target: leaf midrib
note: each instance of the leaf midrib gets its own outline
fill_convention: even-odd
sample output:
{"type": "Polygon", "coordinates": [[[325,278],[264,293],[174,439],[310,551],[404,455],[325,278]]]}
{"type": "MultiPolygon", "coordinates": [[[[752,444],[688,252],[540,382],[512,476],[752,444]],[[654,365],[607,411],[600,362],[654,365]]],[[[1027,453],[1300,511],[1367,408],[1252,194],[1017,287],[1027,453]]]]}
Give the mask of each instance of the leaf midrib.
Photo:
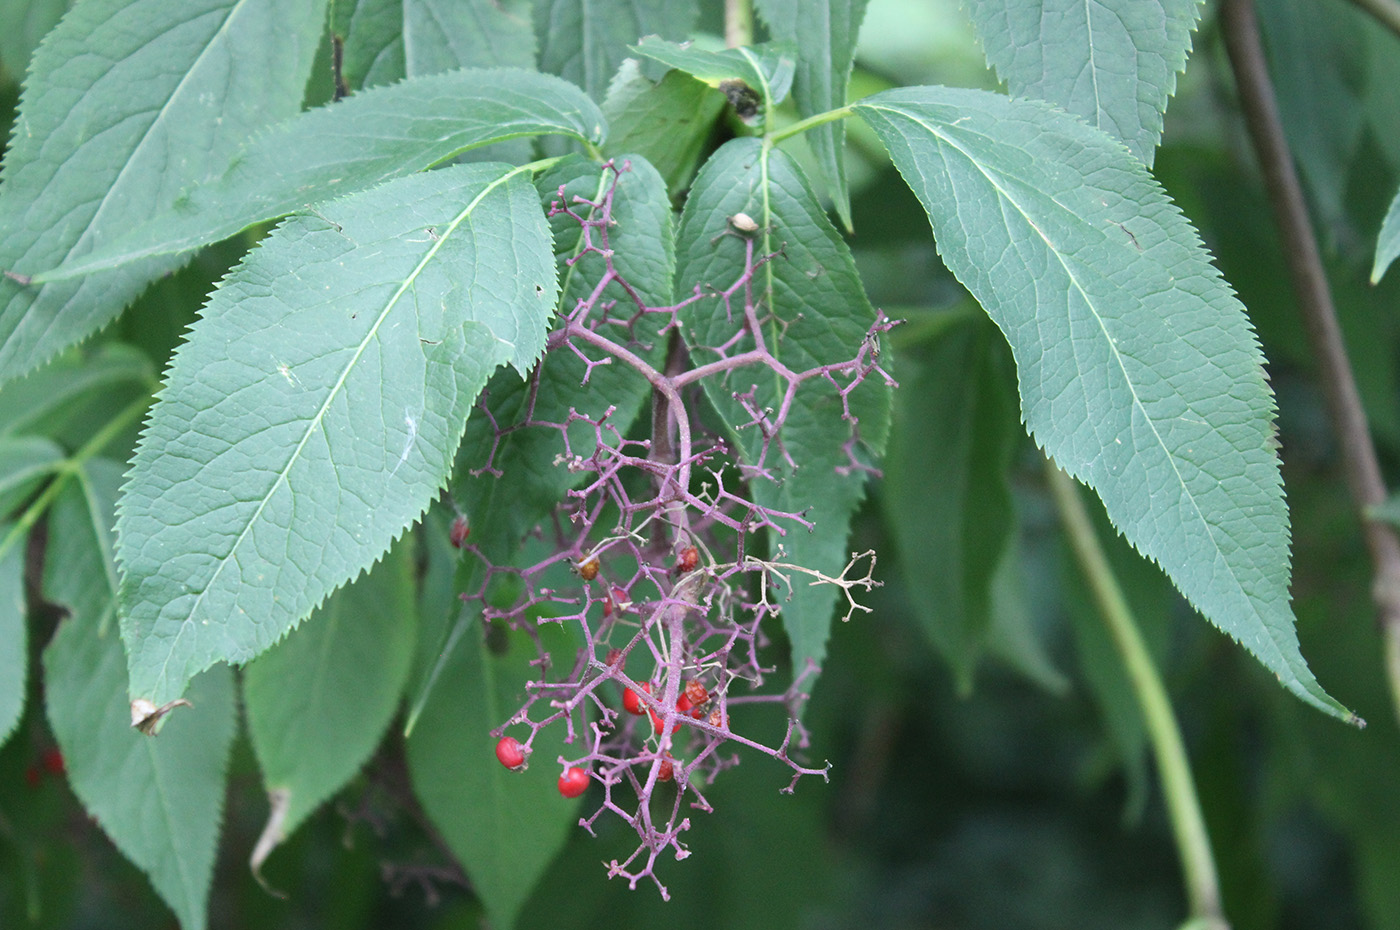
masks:
{"type": "Polygon", "coordinates": [[[214,573],[189,609],[166,653],[156,684],[163,684],[167,680],[169,665],[185,632],[191,628],[193,619],[210,590],[214,587],[224,568],[233,561],[242,544],[276,492],[286,481],[291,470],[300,459],[302,451],[319,427],[326,413],[386,319],[400,299],[438,252],[453,236],[458,228],[474,211],[484,198],[516,176],[533,168],[527,165],[513,169],[487,184],[459,213],[431,245],[415,267],[390,297],[326,396],[322,405],[308,421],[306,429],[272,484],[264,494],[255,511],[248,519],[224,558],[220,559],[214,573]]]}

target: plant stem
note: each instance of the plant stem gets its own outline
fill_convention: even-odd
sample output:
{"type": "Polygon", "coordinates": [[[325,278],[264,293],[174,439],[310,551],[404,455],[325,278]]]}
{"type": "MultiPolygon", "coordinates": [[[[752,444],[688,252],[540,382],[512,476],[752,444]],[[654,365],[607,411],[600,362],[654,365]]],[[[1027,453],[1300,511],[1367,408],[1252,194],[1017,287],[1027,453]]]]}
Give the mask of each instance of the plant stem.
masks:
{"type": "Polygon", "coordinates": [[[853,111],[850,105],[817,114],[770,133],[767,138],[767,144],[770,146],[820,125],[849,117],[853,111]]]}
{"type": "Polygon", "coordinates": [[[1217,873],[1209,840],[1181,734],[1165,688],[1098,539],[1075,483],[1047,458],[1047,474],[1049,487],[1079,564],[1088,581],[1097,607],[1108,627],[1132,685],[1153,750],[1183,870],[1191,917],[1206,927],[1225,929],[1217,873]]]}
{"type": "Polygon", "coordinates": [[[725,0],[724,12],[725,38],[726,47],[733,48],[752,45],[754,36],[753,8],[751,0],[725,0]]]}
{"type": "MultiPolygon", "coordinates": [[[[1287,146],[1267,68],[1252,0],[1226,0],[1222,7],[1221,21],[1245,119],[1260,165],[1313,354],[1317,358],[1322,391],[1337,438],[1347,483],[1362,520],[1362,530],[1373,564],[1372,594],[1388,657],[1400,655],[1400,538],[1391,526],[1371,516],[1370,509],[1385,501],[1387,492],[1345,345],[1302,191],[1287,146]]],[[[1387,672],[1398,719],[1400,715],[1400,659],[1387,660],[1387,672]]]]}

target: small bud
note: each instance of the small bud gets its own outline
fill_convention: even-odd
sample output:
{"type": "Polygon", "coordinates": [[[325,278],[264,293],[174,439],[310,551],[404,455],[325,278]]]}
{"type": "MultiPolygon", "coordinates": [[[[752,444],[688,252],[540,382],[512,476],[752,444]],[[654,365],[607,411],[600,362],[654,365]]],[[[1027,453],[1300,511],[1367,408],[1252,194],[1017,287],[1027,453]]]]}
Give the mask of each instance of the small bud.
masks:
{"type": "Polygon", "coordinates": [[[750,235],[758,231],[759,227],[757,223],[750,216],[743,212],[738,212],[728,218],[729,223],[735,231],[745,235],[750,235]]]}
{"type": "Polygon", "coordinates": [[[464,546],[470,533],[470,527],[466,518],[459,515],[454,520],[451,526],[449,534],[450,542],[454,547],[459,549],[464,546]]]}

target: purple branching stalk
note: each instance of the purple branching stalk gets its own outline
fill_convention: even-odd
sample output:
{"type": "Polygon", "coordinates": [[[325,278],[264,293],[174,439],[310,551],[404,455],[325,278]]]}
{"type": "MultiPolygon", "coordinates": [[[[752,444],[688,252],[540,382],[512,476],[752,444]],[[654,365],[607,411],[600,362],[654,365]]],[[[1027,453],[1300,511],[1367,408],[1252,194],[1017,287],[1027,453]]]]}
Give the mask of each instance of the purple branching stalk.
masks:
{"type": "Polygon", "coordinates": [[[755,271],[782,254],[755,255],[754,240],[732,230],[745,244],[743,272],[722,292],[697,284],[690,296],[674,305],[649,306],[617,270],[610,242],[614,194],[629,165],[607,165],[612,181],[597,201],[576,197],[567,203],[562,186],[550,214],[571,216],[582,228],[582,247],[571,263],[588,254],[600,256],[605,270],[591,293],[568,312],[548,338],[549,352],[569,352],[583,361],[585,385],[598,365],[623,365],[648,382],[658,405],[650,440],[627,439],[611,408],[595,420],[571,410],[563,423],[535,419],[538,371],[520,422],[504,425],[491,418],[496,442],[474,475],[501,475],[494,462],[502,437],[519,429],[556,431],[563,444],[555,463],[583,477],[556,512],[553,553],[526,568],[491,564],[474,544],[466,547],[485,567],[479,587],[460,596],[480,604],[484,621],[501,620],[532,635],[538,649],[523,705],[492,734],[522,726],[530,730],[522,745],[527,757],[540,730],[561,723],[579,754],[557,762],[585,769],[603,787],[603,804],[579,823],[590,831],[605,812],[618,816],[636,830],[640,843],[629,858],[608,863],[609,875],[625,878],[632,888],[647,877],[668,897],[654,865],[667,849],[679,860],[690,854],[680,838],[691,824],[683,809],[712,810],[703,791],[720,772],[738,763],[739,746],[772,757],[793,769],[788,794],[803,775],[827,776],[829,765],[809,767],[791,754],[808,746],[796,710],[808,699],[802,685],[819,671],[809,662],[784,692],[759,692],[770,669],[762,666],[763,623],[776,617],[795,577],[840,587],[847,598],[846,620],[862,608],[854,594],[876,586],[874,552],[855,554],[836,578],[788,561],[781,545],[768,561],[748,553],[751,534],[814,528],[803,512],[784,512],[758,504],[746,493],[745,482],[775,481],[797,464],[782,442],[782,431],[798,392],[824,382],[837,393],[848,432],[840,474],[874,471],[859,459],[859,423],[849,397],[873,373],[893,387],[893,380],[879,364],[879,336],[896,324],[879,313],[851,359],[795,372],[780,360],[764,331],[772,313],[755,294],[755,271]],[[749,461],[698,425],[684,395],[707,378],[734,378],[746,368],[782,386],[778,404],[766,407],[755,387],[732,394],[761,440],[749,461]],[[661,321],[658,339],[681,329],[681,310],[706,299],[719,299],[735,330],[719,345],[704,346],[716,359],[695,367],[668,363],[661,372],[642,356],[649,351],[637,339],[637,325],[650,317],[661,321]],[[762,703],[782,705],[790,720],[783,742],[772,747],[731,730],[730,707],[762,703]],[[583,646],[565,661],[547,652],[537,628],[545,623],[562,624],[580,633],[583,646]],[[522,593],[508,608],[493,607],[487,595],[502,575],[514,576],[522,593]],[[612,705],[628,688],[638,695],[643,714],[632,715],[612,705]],[[577,577],[565,590],[547,586],[565,563],[577,577]],[[649,670],[648,690],[626,671],[630,661],[649,670]],[[603,298],[611,284],[622,290],[631,306],[603,298]]]}

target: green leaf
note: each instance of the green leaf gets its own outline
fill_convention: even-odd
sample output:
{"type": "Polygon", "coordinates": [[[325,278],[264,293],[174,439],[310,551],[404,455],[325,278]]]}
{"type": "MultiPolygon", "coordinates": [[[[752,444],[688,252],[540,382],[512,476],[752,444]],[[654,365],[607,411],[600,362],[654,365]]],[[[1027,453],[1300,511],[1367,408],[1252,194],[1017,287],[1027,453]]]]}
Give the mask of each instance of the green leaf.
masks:
{"type": "Polygon", "coordinates": [[[123,635],[129,651],[133,696],[162,704],[180,695],[189,677],[217,661],[246,662],[282,637],[330,593],[381,556],[395,537],[421,515],[446,481],[472,403],[491,372],[505,362],[526,373],[540,354],[557,287],[548,230],[527,169],[484,164],[459,166],[403,178],[288,219],[218,289],[180,350],[137,450],[119,521],[119,557],[123,565],[123,635]]]}
{"type": "Polygon", "coordinates": [[[887,524],[892,530],[914,610],[935,646],[951,664],[961,692],[970,693],[977,661],[986,649],[992,623],[992,583],[1013,524],[1012,500],[1007,475],[1020,426],[1003,343],[985,317],[967,319],[939,331],[936,338],[901,355],[897,372],[902,389],[895,394],[894,425],[884,463],[885,479],[882,497],[887,524]]]}
{"type": "MultiPolygon", "coordinates": [[[[694,286],[727,288],[744,269],[745,242],[732,233],[729,218],[743,211],[759,225],[755,251],[777,256],[757,271],[755,293],[760,315],[774,314],[765,331],[768,348],[789,370],[801,371],[854,358],[876,316],[859,279],[851,253],[829,220],[800,169],[783,152],[766,148],[755,138],[727,142],[702,168],[687,201],[680,226],[677,293],[687,294],[694,286]]],[[[836,576],[848,560],[847,538],[851,515],[864,494],[862,479],[836,471],[850,464],[843,446],[852,434],[832,385],[819,377],[800,386],[783,432],[783,446],[799,467],[794,469],[773,449],[765,464],[778,481],[752,480],[752,492],[757,502],[787,512],[806,511],[816,530],[770,534],[771,547],[784,546],[789,562],[836,576]]],[[[795,583],[781,613],[791,642],[794,669],[800,673],[807,661],[822,662],[836,598],[835,586],[795,583]]],[[[706,378],[706,394],[730,429],[747,462],[755,463],[763,438],[753,429],[734,431],[735,425],[751,420],[733,394],[754,383],[757,407],[776,409],[782,398],[780,383],[770,373],[744,370],[733,374],[723,383],[706,378]]],[[[712,348],[732,337],[737,326],[719,298],[694,303],[682,313],[682,329],[696,366],[714,360],[712,348]]],[[[859,419],[861,441],[876,453],[882,451],[889,431],[890,391],[874,374],[851,397],[851,410],[859,419]]],[[[751,337],[729,350],[736,353],[753,347],[751,337]]]]}
{"type": "Polygon", "coordinates": [[[54,472],[57,465],[66,458],[63,449],[49,439],[37,436],[6,437],[0,434],[0,518],[10,513],[32,493],[43,479],[54,472]]]}
{"type": "Polygon", "coordinates": [[[23,79],[31,56],[41,40],[56,24],[70,5],[71,0],[29,0],[25,2],[8,3],[0,7],[0,64],[18,84],[23,79]]]}
{"type": "Polygon", "coordinates": [[[24,571],[27,534],[13,534],[15,529],[11,524],[0,522],[0,642],[5,646],[0,652],[0,747],[6,742],[21,718],[25,702],[28,656],[24,571]]]}
{"type": "Polygon", "coordinates": [[[412,548],[404,541],[366,575],[333,594],[296,632],[249,664],[243,674],[243,694],[248,730],[269,795],[274,797],[274,818],[265,837],[274,844],[291,835],[307,816],[349,780],[373,752],[398,705],[415,642],[412,548]]]}
{"type": "MultiPolygon", "coordinates": [[[[561,759],[568,751],[560,725],[543,729],[536,737],[526,771],[510,772],[496,760],[490,730],[505,721],[524,701],[524,683],[538,673],[529,663],[536,657],[535,645],[524,632],[512,631],[504,636],[509,648],[497,655],[488,649],[481,626],[473,622],[442,672],[443,680],[407,742],[407,756],[414,789],[424,809],[466,871],[496,927],[506,930],[513,926],[523,904],[559,850],[576,819],[580,801],[562,798],[557,789],[561,759]]],[[[560,627],[546,624],[538,632],[552,654],[573,654],[560,627]]]]}
{"type": "Polygon", "coordinates": [[[1191,36],[1200,15],[1201,0],[1104,0],[1092,4],[1067,0],[971,0],[968,9],[989,61],[1014,97],[1028,96],[1054,103],[1123,142],[1144,164],[1151,165],[1162,133],[1163,115],[1191,49],[1191,36]]]}
{"type": "Polygon", "coordinates": [[[540,69],[559,75],[585,89],[593,99],[601,101],[619,65],[628,55],[628,47],[642,37],[653,34],[681,40],[689,35],[697,19],[698,6],[688,0],[535,0],[536,32],[544,39],[540,54],[540,69]]]}
{"type": "Polygon", "coordinates": [[[1028,589],[1031,583],[1028,561],[1019,521],[1014,521],[991,581],[991,616],[987,639],[987,654],[1007,664],[1052,695],[1063,696],[1070,688],[1070,681],[1057,667],[1047,651],[1047,633],[1038,617],[1047,611],[1043,592],[1037,589],[1033,599],[1028,589]]]}
{"type": "Polygon", "coordinates": [[[529,4],[518,0],[503,3],[496,0],[403,0],[403,42],[405,50],[405,67],[407,76],[430,74],[463,67],[511,66],[532,69],[535,61],[535,43],[529,4]]]}
{"type": "Polygon", "coordinates": [[[333,29],[344,41],[342,72],[351,86],[357,88],[393,83],[404,78],[443,72],[465,67],[507,66],[533,68],[535,60],[535,42],[528,5],[518,0],[502,3],[495,0],[356,0],[335,3],[333,29]]]}
{"type": "Polygon", "coordinates": [[[551,76],[514,69],[461,70],[367,91],[284,122],[250,142],[219,181],[192,189],[169,213],[163,214],[102,251],[35,278],[61,279],[141,260],[147,256],[186,251],[228,237],[254,223],[281,217],[313,203],[371,187],[389,179],[421,171],[473,148],[523,136],[558,132],[593,144],[605,135],[605,122],[599,109],[574,87],[551,76]]]}
{"type": "Polygon", "coordinates": [[[645,156],[665,179],[669,190],[677,194],[685,189],[693,175],[701,153],[725,104],[725,97],[714,89],[681,71],[671,70],[656,85],[642,75],[634,59],[627,59],[620,70],[602,107],[610,126],[609,140],[603,151],[608,155],[635,152],[645,156]]]}
{"type": "Polygon", "coordinates": [[[1378,283],[1391,265],[1400,254],[1400,191],[1397,191],[1396,197],[1392,202],[1382,225],[1378,238],[1375,261],[1370,278],[1372,284],[1378,283]]]}
{"type": "Polygon", "coordinates": [[[348,87],[353,90],[394,83],[405,77],[402,37],[402,0],[336,0],[331,7],[331,33],[342,40],[341,74],[348,87]]]}
{"type": "Polygon", "coordinates": [[[1365,124],[1362,100],[1366,43],[1361,27],[1367,17],[1342,3],[1330,8],[1326,16],[1318,16],[1316,6],[1306,0],[1274,0],[1258,7],[1259,26],[1268,56],[1278,112],[1296,165],[1306,184],[1319,226],[1335,229],[1344,222],[1346,188],[1351,166],[1360,153],[1365,124]],[[1307,69],[1298,67],[1300,62],[1311,62],[1307,69]]]}
{"type": "MultiPolygon", "coordinates": [[[[866,6],[866,0],[757,0],[756,7],[775,39],[798,49],[793,94],[800,116],[807,117],[844,106],[858,37],[866,6]]],[[[844,157],[845,123],[839,120],[816,127],[805,134],[842,223],[848,230],[852,225],[844,157]]]]}
{"type": "MultiPolygon", "coordinates": [[[[11,147],[6,151],[0,213],[0,268],[31,275],[81,258],[168,209],[182,189],[217,172],[254,129],[297,110],[324,18],[324,3],[277,0],[87,0],[67,15],[36,53],[24,91],[11,147]]],[[[28,287],[0,277],[0,382],[25,374],[112,321],[149,281],[177,266],[166,257],[78,282],[28,287]]]]}
{"type": "Polygon", "coordinates": [[[231,673],[226,669],[216,669],[195,680],[188,696],[194,707],[177,709],[166,721],[158,737],[146,737],[132,727],[126,699],[127,683],[122,643],[108,622],[115,607],[115,570],[111,557],[113,506],[123,467],[118,463],[94,459],[58,497],[51,512],[44,578],[46,596],[70,609],[44,653],[46,707],[50,724],[63,754],[69,782],[81,802],[125,856],[142,869],[187,930],[202,930],[206,925],[206,911],[224,797],[226,764],[237,720],[231,673]]]}
{"type": "Polygon", "coordinates": [[[796,65],[793,50],[785,44],[769,43],[757,47],[729,49],[714,51],[648,37],[633,47],[634,51],[675,69],[681,70],[710,85],[718,85],[725,81],[738,80],[759,93],[764,114],[768,113],[785,99],[792,86],[796,65]]]}
{"type": "MultiPolygon", "coordinates": [[[[619,364],[596,366],[584,385],[585,364],[566,346],[547,353],[534,374],[538,387],[503,374],[493,378],[486,392],[490,417],[472,417],[458,453],[452,499],[470,521],[472,544],[496,564],[508,564],[518,551],[523,538],[561,503],[567,490],[583,481],[584,474],[553,464],[565,449],[558,433],[548,429],[515,430],[497,439],[495,423],[502,429],[523,421],[531,408],[537,421],[564,423],[571,409],[597,419],[613,406],[612,422],[625,431],[650,397],[650,385],[639,374],[619,364]],[[489,465],[500,473],[476,473],[489,465]]],[[[633,155],[616,159],[631,166],[617,180],[609,238],[615,268],[649,306],[669,305],[675,261],[672,212],[664,181],[644,157],[633,155]]],[[[439,679],[439,673],[477,611],[458,609],[425,620],[407,729],[411,729],[439,679]]],[[[595,252],[567,265],[583,248],[583,230],[577,221],[560,213],[552,218],[555,254],[563,280],[558,307],[571,309],[594,290],[606,268],[595,252]]],[[[536,183],[545,204],[555,200],[562,185],[566,203],[578,195],[596,203],[613,176],[585,158],[569,158],[541,176],[536,183]]],[[[662,321],[653,316],[636,324],[633,351],[655,367],[664,359],[665,340],[656,333],[662,321]]],[[[457,564],[456,591],[473,591],[480,585],[482,566],[477,558],[464,558],[457,564]]],[[[577,431],[571,434],[575,454],[587,456],[593,452],[592,437],[577,431]]],[[[602,301],[617,300],[626,308],[631,298],[614,282],[606,287],[602,301]]]]}
{"type": "Polygon", "coordinates": [[[96,392],[110,393],[125,386],[155,384],[155,373],[149,357],[137,349],[117,343],[107,343],[93,350],[73,349],[41,369],[0,387],[0,436],[34,432],[52,435],[67,421],[67,417],[77,408],[79,399],[96,392]]]}
{"type": "Polygon", "coordinates": [[[895,164],[928,211],[940,255],[1007,336],[1017,363],[1023,417],[1034,437],[1060,465],[1098,491],[1115,526],[1144,554],[1159,564],[1203,615],[1243,644],[1297,696],[1332,715],[1355,719],[1319,686],[1299,652],[1289,596],[1289,530],[1273,436],[1273,403],[1259,349],[1243,309],[1213,267],[1196,234],[1138,161],[1101,133],[1036,101],[1014,101],[988,92],[926,87],[883,92],[854,105],[889,148],[895,164]]]}

